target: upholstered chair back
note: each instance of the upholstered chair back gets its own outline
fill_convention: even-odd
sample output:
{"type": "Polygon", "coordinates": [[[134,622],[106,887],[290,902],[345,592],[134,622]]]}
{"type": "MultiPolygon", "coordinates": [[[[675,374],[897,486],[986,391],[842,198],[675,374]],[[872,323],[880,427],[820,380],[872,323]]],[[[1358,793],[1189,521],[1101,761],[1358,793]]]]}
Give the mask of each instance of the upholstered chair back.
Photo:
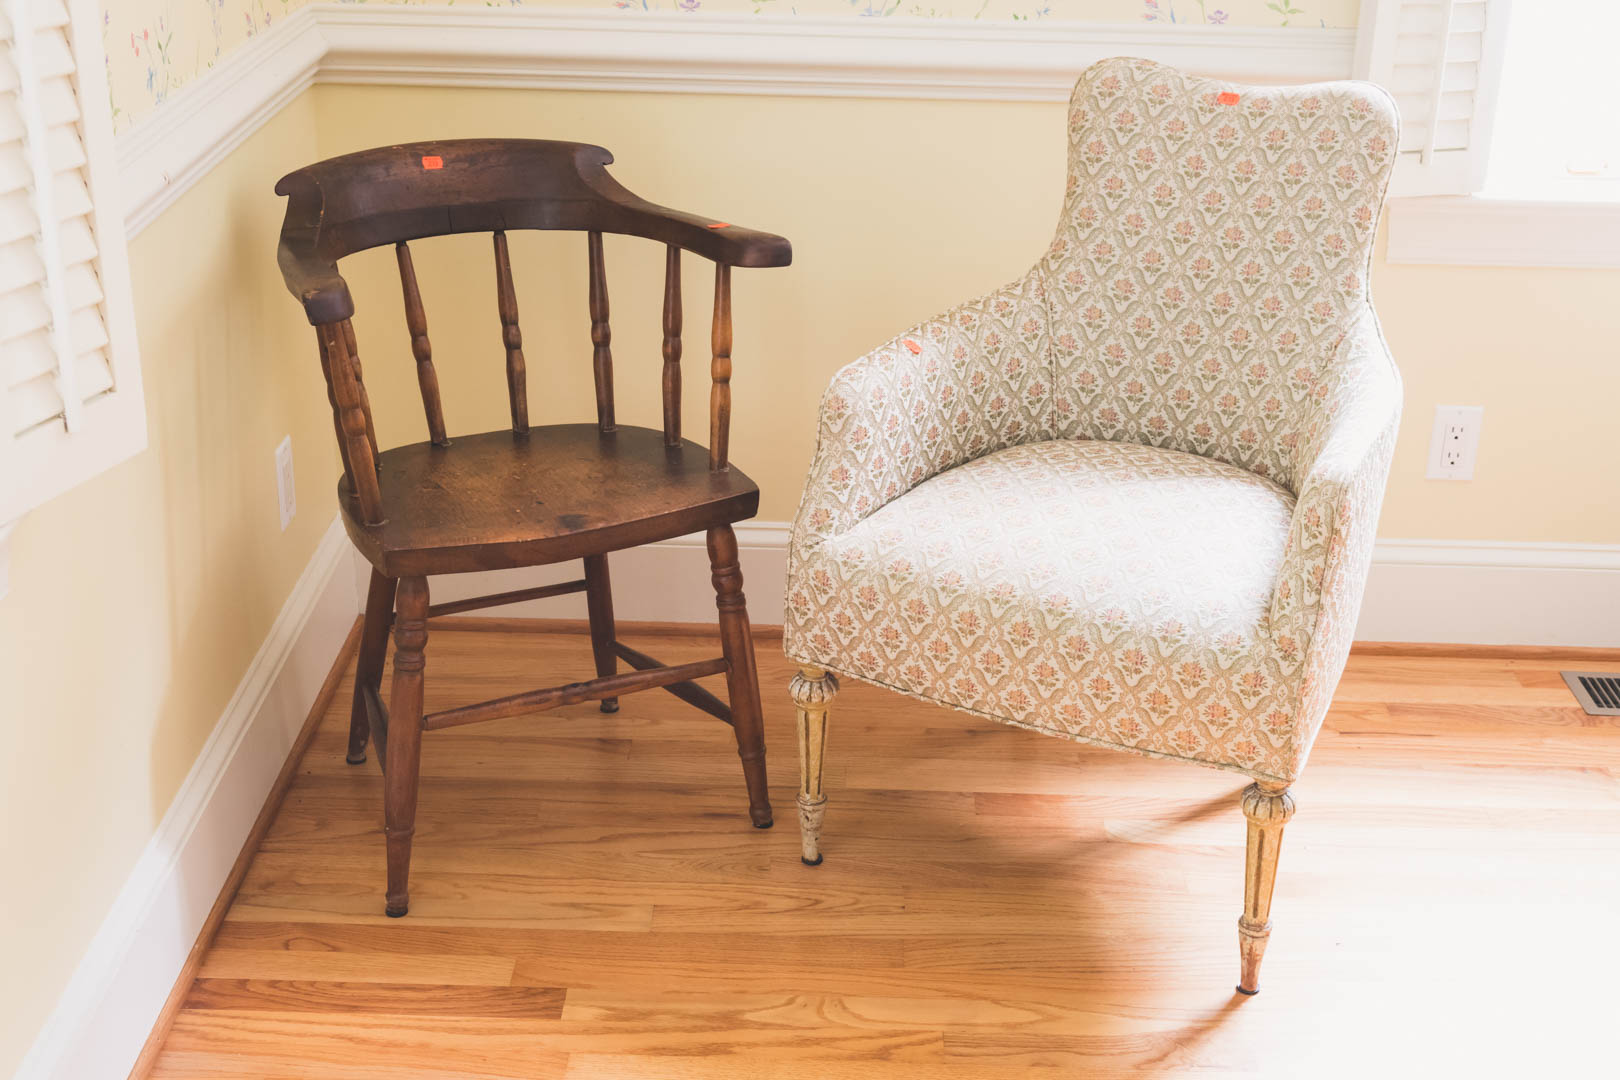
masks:
{"type": "Polygon", "coordinates": [[[1217,458],[1294,489],[1317,448],[1311,445],[1336,380],[1335,365],[1356,362],[1341,345],[1358,319],[1371,318],[1367,281],[1374,228],[1397,146],[1396,112],[1387,95],[1372,85],[1345,83],[1284,89],[1235,87],[1140,60],[1120,59],[1091,66],[1078,81],[1070,101],[1067,192],[1057,234],[1035,277],[1048,305],[1052,383],[1046,437],[1133,441],[1217,458]]]}

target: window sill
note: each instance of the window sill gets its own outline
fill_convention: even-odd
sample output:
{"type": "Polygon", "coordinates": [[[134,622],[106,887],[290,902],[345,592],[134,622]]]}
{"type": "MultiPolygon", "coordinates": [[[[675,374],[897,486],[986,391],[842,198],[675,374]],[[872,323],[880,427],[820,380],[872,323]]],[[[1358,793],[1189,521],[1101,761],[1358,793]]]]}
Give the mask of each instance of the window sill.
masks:
{"type": "Polygon", "coordinates": [[[1620,202],[1575,202],[1539,201],[1481,196],[1435,196],[1389,200],[1386,262],[1483,266],[1527,266],[1595,269],[1620,268],[1620,202]]]}

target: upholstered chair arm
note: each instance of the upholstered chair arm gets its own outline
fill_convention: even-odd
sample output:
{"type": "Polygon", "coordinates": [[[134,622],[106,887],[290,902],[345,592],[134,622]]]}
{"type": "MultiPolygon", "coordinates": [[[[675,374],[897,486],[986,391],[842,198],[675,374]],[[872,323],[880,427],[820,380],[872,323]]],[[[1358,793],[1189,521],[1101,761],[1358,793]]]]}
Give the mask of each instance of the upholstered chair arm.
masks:
{"type": "Polygon", "coordinates": [[[1301,728],[1299,765],[1324,716],[1330,696],[1347,657],[1370,564],[1380,506],[1390,466],[1401,410],[1402,384],[1370,307],[1339,343],[1332,382],[1315,388],[1312,420],[1295,452],[1299,482],[1296,505],[1271,610],[1271,634],[1282,667],[1300,673],[1301,698],[1296,722],[1301,728]]]}
{"type": "Polygon", "coordinates": [[[1044,437],[1040,421],[1050,395],[1048,315],[1035,273],[914,327],[837,372],[820,400],[818,442],[794,528],[793,546],[806,549],[846,530],[929,477],[994,450],[1044,437]]]}

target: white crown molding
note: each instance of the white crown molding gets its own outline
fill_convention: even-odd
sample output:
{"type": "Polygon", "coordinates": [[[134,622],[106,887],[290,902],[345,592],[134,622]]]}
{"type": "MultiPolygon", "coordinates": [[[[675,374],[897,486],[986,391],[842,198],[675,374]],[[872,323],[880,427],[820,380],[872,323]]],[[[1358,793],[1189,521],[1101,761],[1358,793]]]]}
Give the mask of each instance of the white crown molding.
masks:
{"type": "Polygon", "coordinates": [[[1526,266],[1589,269],[1620,268],[1620,202],[1544,201],[1500,198],[1478,195],[1391,199],[1388,204],[1387,262],[1398,263],[1486,266],[1526,266]]]}
{"type": "Polygon", "coordinates": [[[1056,102],[1066,100],[1078,72],[1097,59],[1120,54],[1143,56],[1192,71],[1257,82],[1303,82],[1347,77],[1351,70],[1355,31],[1051,22],[1028,24],[969,20],[613,12],[548,8],[514,9],[319,3],[301,9],[253,39],[117,138],[128,230],[137,233],[312,82],[377,85],[488,87],[1056,102]]]}
{"type": "Polygon", "coordinates": [[[311,84],[326,48],[315,9],[301,9],[229,54],[228,59],[176,93],[175,97],[116,138],[127,234],[133,237],[311,84]]]}
{"type": "Polygon", "coordinates": [[[126,1077],[156,1019],[360,609],[350,569],[352,546],[339,520],[334,518],[278,615],[227,706],[15,1076],[15,1080],[126,1077]]]}

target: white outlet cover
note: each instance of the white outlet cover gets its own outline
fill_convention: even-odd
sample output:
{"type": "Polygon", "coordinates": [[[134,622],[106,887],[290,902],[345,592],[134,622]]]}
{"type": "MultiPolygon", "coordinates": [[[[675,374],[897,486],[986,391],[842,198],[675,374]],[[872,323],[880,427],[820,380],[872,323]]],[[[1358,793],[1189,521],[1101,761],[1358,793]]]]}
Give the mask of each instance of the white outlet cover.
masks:
{"type": "Polygon", "coordinates": [[[279,512],[281,529],[285,531],[296,513],[296,493],[291,441],[290,435],[285,437],[277,447],[275,453],[275,461],[279,512]]]}
{"type": "Polygon", "coordinates": [[[1436,406],[1426,474],[1428,479],[1469,481],[1473,480],[1483,417],[1483,406],[1436,406]]]}

